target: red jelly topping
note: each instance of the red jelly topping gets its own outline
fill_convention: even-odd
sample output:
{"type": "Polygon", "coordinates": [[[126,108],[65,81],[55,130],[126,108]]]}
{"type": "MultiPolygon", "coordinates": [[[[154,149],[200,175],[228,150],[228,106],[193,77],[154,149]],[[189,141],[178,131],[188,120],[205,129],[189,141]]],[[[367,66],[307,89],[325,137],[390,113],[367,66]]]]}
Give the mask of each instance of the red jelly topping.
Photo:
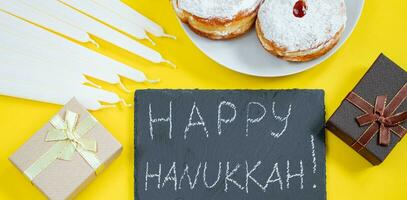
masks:
{"type": "Polygon", "coordinates": [[[296,2],[293,9],[293,13],[295,17],[301,18],[305,16],[307,10],[307,6],[305,1],[304,0],[300,0],[296,2]]]}

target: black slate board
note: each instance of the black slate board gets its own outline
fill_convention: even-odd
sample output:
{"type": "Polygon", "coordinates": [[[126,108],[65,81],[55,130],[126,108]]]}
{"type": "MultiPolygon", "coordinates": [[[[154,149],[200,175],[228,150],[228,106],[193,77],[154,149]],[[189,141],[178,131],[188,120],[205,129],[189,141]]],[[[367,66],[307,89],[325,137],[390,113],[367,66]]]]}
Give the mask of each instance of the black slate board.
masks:
{"type": "Polygon", "coordinates": [[[160,90],[137,90],[135,97],[135,200],[230,200],[309,199],[315,200],[326,199],[324,107],[324,92],[319,90],[160,90]]]}

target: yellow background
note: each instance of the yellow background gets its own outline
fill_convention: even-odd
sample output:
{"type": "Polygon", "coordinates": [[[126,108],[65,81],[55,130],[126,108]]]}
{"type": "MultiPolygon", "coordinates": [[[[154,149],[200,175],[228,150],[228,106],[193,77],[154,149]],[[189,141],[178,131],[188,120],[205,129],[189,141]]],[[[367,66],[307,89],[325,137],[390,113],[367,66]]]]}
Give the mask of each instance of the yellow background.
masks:
{"type": "MultiPolygon", "coordinates": [[[[346,43],[330,58],[322,64],[306,72],[282,78],[260,78],[243,75],[229,70],[212,61],[197,49],[186,36],[179,24],[167,0],[136,0],[127,2],[134,8],[165,27],[168,32],[177,36],[178,40],[152,38],[158,43],[156,47],[165,57],[177,64],[178,69],[172,69],[166,65],[152,64],[96,38],[101,45],[101,49],[96,49],[90,45],[86,46],[136,68],[141,69],[151,78],[161,78],[161,82],[157,84],[142,84],[124,80],[125,84],[131,89],[150,88],[174,88],[229,89],[242,88],[259,89],[300,88],[320,88],[325,90],[327,118],[332,114],[346,94],[350,91],[379,54],[383,52],[401,66],[407,69],[407,0],[367,0],[360,20],[354,32],[346,43]]],[[[390,200],[407,199],[407,138],[401,141],[383,164],[374,167],[327,130],[327,190],[328,200],[358,199],[375,200],[390,200]]],[[[8,157],[59,110],[60,106],[8,97],[0,96],[0,199],[44,199],[41,193],[8,161],[8,157]]],[[[134,152],[133,137],[133,108],[124,108],[120,106],[116,109],[109,109],[93,112],[94,116],[123,144],[124,148],[122,155],[79,195],[77,199],[133,199],[133,156],[134,152]]],[[[123,93],[116,87],[103,84],[106,89],[116,91],[130,103],[134,95],[123,93]]]]}

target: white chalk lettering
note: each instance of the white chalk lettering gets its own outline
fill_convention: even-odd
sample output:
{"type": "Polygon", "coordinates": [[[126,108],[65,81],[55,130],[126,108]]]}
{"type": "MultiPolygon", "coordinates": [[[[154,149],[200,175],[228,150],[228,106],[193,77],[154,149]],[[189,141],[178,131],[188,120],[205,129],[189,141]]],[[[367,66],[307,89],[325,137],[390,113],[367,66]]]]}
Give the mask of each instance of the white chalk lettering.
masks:
{"type": "MultiPolygon", "coordinates": [[[[314,135],[311,134],[310,136],[311,138],[311,142],[312,154],[313,170],[313,174],[315,174],[317,169],[316,155],[315,152],[314,136],[314,135]]],[[[317,186],[316,184],[313,184],[313,187],[314,189],[318,187],[317,186]]]]}
{"type": "Polygon", "coordinates": [[[249,130],[249,124],[253,124],[258,123],[264,118],[267,112],[265,106],[258,102],[249,102],[247,106],[246,117],[246,136],[248,136],[249,130]],[[248,115],[250,115],[250,109],[251,105],[256,105],[262,108],[263,112],[260,116],[256,118],[252,118],[248,115]]]}
{"type": "Polygon", "coordinates": [[[157,178],[158,180],[157,188],[160,189],[161,172],[161,164],[159,164],[158,173],[159,174],[150,174],[149,171],[149,164],[147,161],[146,165],[145,182],[145,191],[149,190],[148,189],[148,179],[151,178],[157,178]]]}
{"type": "Polygon", "coordinates": [[[178,189],[182,189],[182,181],[186,175],[187,179],[188,177],[189,185],[191,190],[194,189],[197,182],[200,171],[201,165],[202,163],[200,162],[197,168],[195,175],[194,181],[192,183],[192,180],[189,174],[189,167],[187,163],[184,169],[184,171],[179,181],[179,185],[178,189]]]}
{"type": "Polygon", "coordinates": [[[236,117],[236,107],[233,103],[225,101],[223,101],[219,104],[218,109],[218,119],[217,123],[218,133],[220,136],[222,133],[222,124],[225,124],[230,123],[234,121],[236,117]],[[227,119],[222,118],[222,106],[227,106],[233,109],[233,113],[234,113],[232,117],[227,119]]]}
{"type": "Polygon", "coordinates": [[[304,175],[303,170],[303,163],[301,159],[299,163],[300,165],[300,173],[295,174],[291,174],[290,171],[290,162],[291,161],[287,160],[287,176],[286,180],[287,184],[286,182],[287,185],[286,186],[288,190],[290,187],[290,179],[294,178],[295,177],[300,177],[301,182],[300,185],[300,189],[303,189],[303,179],[304,175]]]}
{"type": "Polygon", "coordinates": [[[206,180],[206,174],[207,166],[207,162],[205,162],[203,173],[203,181],[206,187],[210,189],[211,188],[212,188],[219,182],[221,173],[222,166],[222,162],[219,162],[218,172],[216,181],[211,185],[208,185],[208,184],[206,180]]]}
{"type": "Polygon", "coordinates": [[[151,102],[149,105],[149,124],[150,134],[151,140],[154,140],[153,127],[153,125],[154,123],[165,122],[169,123],[169,137],[171,140],[172,136],[172,101],[170,101],[169,106],[169,116],[166,118],[153,118],[152,113],[151,102]]]}
{"type": "Polygon", "coordinates": [[[175,182],[174,183],[174,189],[176,192],[177,188],[177,183],[176,162],[173,162],[173,164],[168,173],[165,177],[161,187],[164,188],[166,182],[171,181],[175,182]],[[171,175],[172,173],[172,177],[171,175]]]}
{"type": "Polygon", "coordinates": [[[245,189],[246,187],[246,193],[249,193],[249,189],[248,184],[250,178],[254,183],[255,183],[264,191],[266,191],[262,188],[264,187],[252,176],[252,173],[256,170],[258,166],[260,166],[262,162],[260,161],[258,161],[254,167],[249,171],[249,168],[247,160],[246,163],[246,184],[245,189]]]}
{"type": "Polygon", "coordinates": [[[205,123],[203,119],[197,106],[196,107],[196,102],[194,102],[190,115],[188,124],[185,129],[184,134],[184,138],[186,141],[187,137],[187,133],[189,132],[190,128],[191,127],[198,126],[202,126],[205,134],[208,139],[209,136],[208,131],[205,125],[205,123]],[[192,119],[195,112],[198,115],[199,119],[200,120],[196,122],[192,122],[192,119]]]}
{"type": "Polygon", "coordinates": [[[275,137],[275,138],[279,138],[286,130],[287,129],[289,116],[291,115],[291,103],[288,108],[287,115],[284,117],[283,117],[276,115],[275,110],[275,102],[273,102],[272,107],[272,111],[273,117],[277,120],[281,122],[285,122],[284,127],[280,132],[276,133],[272,131],[271,130],[271,135],[275,137]]]}
{"type": "Polygon", "coordinates": [[[311,144],[312,152],[312,156],[313,160],[312,158],[313,166],[313,174],[317,173],[316,172],[317,166],[316,160],[315,147],[314,141],[314,137],[311,133],[310,138],[311,136],[311,144]]]}
{"type": "Polygon", "coordinates": [[[269,184],[272,183],[278,182],[280,186],[280,190],[283,190],[283,182],[280,175],[278,166],[278,162],[277,164],[276,162],[273,168],[273,170],[270,175],[267,181],[265,186],[263,187],[263,191],[266,191],[269,184]],[[276,174],[277,178],[276,179],[272,179],[274,174],[276,174]]]}
{"type": "MultiPolygon", "coordinates": [[[[164,190],[166,185],[170,184],[167,188],[172,190],[172,185],[168,182],[173,182],[174,186],[174,191],[180,191],[189,186],[189,190],[208,189],[218,188],[224,185],[224,192],[228,192],[236,187],[246,194],[252,193],[255,188],[254,183],[262,192],[273,191],[272,186],[278,184],[274,191],[278,191],[277,188],[281,191],[286,190],[304,189],[304,171],[303,160],[298,161],[300,167],[296,170],[293,170],[292,161],[287,160],[287,164],[286,177],[282,178],[279,167],[279,163],[274,163],[274,167],[268,166],[271,172],[267,178],[267,181],[263,182],[258,180],[260,175],[264,174],[264,170],[259,170],[265,164],[261,161],[251,164],[246,159],[245,164],[245,171],[238,171],[242,167],[240,163],[236,163],[233,167],[229,161],[222,163],[223,162],[213,163],[215,167],[218,164],[217,175],[213,168],[213,174],[207,174],[208,166],[208,162],[198,162],[195,169],[191,168],[191,165],[185,164],[182,175],[177,178],[177,167],[176,162],[172,162],[172,165],[168,165],[169,169],[165,177],[162,174],[162,165],[161,163],[154,167],[151,167],[151,163],[147,162],[146,164],[145,179],[145,191],[151,190],[151,179],[157,179],[157,190],[164,190]],[[293,186],[293,180],[295,183],[299,182],[298,188],[293,186]],[[158,171],[151,172],[151,168],[156,169],[158,165],[158,171]],[[253,188],[249,188],[250,184],[253,184],[253,188]],[[210,177],[210,183],[208,183],[208,177],[210,177]],[[184,188],[181,186],[184,182],[184,188]],[[258,172],[257,178],[256,176],[256,172],[258,172]],[[198,179],[202,178],[202,182],[198,179]]],[[[316,188],[315,184],[311,187],[316,188]]],[[[167,172],[165,168],[163,171],[167,172]]]]}
{"type": "Polygon", "coordinates": [[[234,169],[230,172],[229,171],[230,165],[229,167],[230,163],[228,162],[227,161],[226,168],[225,184],[225,188],[224,191],[227,192],[228,190],[228,182],[231,182],[236,185],[239,189],[244,190],[244,187],[243,187],[235,180],[230,177],[233,176],[240,167],[240,164],[237,164],[234,169]]]}

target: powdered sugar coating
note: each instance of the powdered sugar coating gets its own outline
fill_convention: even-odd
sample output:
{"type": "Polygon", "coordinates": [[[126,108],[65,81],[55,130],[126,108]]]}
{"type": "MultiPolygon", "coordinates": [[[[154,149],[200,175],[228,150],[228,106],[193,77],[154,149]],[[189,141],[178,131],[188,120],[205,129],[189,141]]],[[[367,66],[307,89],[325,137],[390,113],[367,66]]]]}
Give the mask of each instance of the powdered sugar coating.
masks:
{"type": "Polygon", "coordinates": [[[207,19],[215,18],[228,19],[232,19],[241,12],[254,10],[259,4],[262,0],[178,0],[178,8],[186,11],[196,16],[207,19]]]}
{"type": "Polygon", "coordinates": [[[295,17],[293,13],[293,7],[298,0],[266,0],[260,8],[258,15],[260,26],[265,38],[276,43],[279,46],[284,48],[288,51],[299,51],[317,48],[325,43],[335,36],[346,23],[346,9],[344,0],[306,0],[307,8],[306,15],[301,18],[295,17]]]}

